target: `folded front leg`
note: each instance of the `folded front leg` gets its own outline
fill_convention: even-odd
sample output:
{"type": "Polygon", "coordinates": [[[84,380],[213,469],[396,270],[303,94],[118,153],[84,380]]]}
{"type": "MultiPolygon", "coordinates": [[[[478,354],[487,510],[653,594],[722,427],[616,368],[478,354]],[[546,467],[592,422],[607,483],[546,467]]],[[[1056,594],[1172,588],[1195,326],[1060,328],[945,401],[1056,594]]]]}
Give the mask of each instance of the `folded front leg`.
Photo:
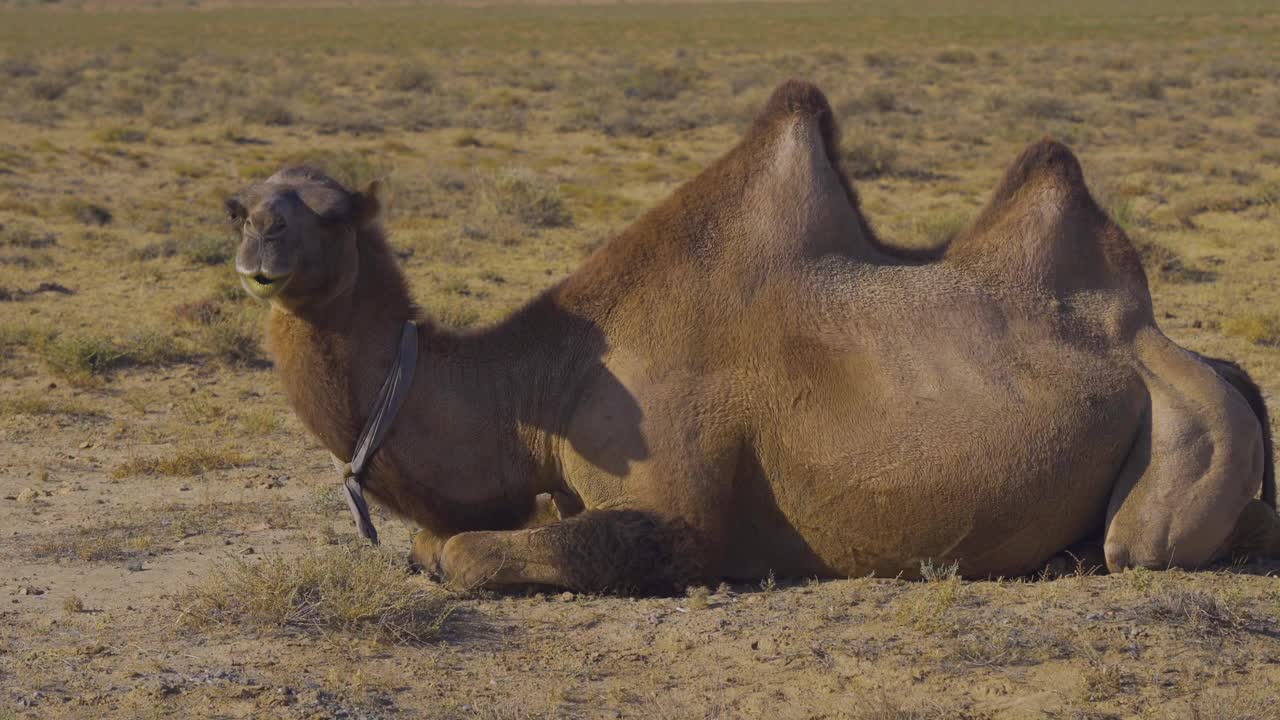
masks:
{"type": "Polygon", "coordinates": [[[546,526],[525,530],[463,532],[446,541],[439,555],[442,574],[453,585],[466,588],[529,585],[549,585],[576,591],[666,594],[681,591],[689,581],[702,576],[695,534],[685,524],[647,512],[627,510],[592,510],[546,526]]]}

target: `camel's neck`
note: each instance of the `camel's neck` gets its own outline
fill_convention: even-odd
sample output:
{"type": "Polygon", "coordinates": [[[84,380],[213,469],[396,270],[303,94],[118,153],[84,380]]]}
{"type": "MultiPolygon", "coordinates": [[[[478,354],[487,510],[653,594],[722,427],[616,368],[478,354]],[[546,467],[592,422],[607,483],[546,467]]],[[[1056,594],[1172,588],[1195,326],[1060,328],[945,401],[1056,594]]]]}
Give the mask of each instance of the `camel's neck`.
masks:
{"type": "MultiPolygon", "coordinates": [[[[375,454],[366,479],[369,493],[387,507],[439,532],[518,523],[530,509],[535,494],[546,489],[548,456],[564,410],[557,405],[569,396],[577,374],[566,365],[574,355],[561,350],[572,343],[572,326],[563,323],[549,298],[542,298],[496,327],[476,333],[452,333],[427,320],[420,321],[419,357],[412,386],[381,450],[375,454]]],[[[360,239],[359,276],[351,292],[319,309],[299,314],[273,308],[268,328],[269,344],[290,402],[302,421],[331,453],[348,460],[379,389],[392,366],[404,321],[418,318],[393,257],[380,237],[360,239]]]]}
{"type": "Polygon", "coordinates": [[[352,288],[322,304],[293,311],[274,305],[267,326],[269,352],[281,374],[288,399],[303,422],[331,452],[349,458],[371,399],[390,367],[400,329],[405,321],[414,318],[416,311],[409,298],[402,277],[380,232],[370,229],[358,239],[358,275],[352,288]]]}

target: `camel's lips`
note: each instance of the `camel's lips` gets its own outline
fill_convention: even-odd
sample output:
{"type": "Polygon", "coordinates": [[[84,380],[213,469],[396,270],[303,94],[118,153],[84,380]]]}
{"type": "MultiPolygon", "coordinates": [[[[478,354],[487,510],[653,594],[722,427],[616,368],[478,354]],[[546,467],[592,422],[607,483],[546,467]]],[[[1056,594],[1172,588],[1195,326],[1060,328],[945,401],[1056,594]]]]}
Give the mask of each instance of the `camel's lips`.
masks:
{"type": "Polygon", "coordinates": [[[248,293],[259,299],[270,299],[283,291],[292,277],[292,273],[276,276],[271,276],[261,272],[251,274],[243,272],[240,276],[242,284],[248,293]]]}

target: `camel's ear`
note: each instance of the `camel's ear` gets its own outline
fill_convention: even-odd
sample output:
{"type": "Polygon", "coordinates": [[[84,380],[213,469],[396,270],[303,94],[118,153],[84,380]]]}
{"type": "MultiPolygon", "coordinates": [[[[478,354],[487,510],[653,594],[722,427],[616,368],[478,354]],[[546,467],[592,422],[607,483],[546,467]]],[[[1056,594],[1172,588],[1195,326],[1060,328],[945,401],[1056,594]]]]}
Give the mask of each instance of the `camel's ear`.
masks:
{"type": "Polygon", "coordinates": [[[233,196],[224,199],[224,207],[228,215],[229,220],[233,223],[238,223],[243,221],[247,216],[247,210],[241,201],[237,197],[233,196]]]}
{"type": "Polygon", "coordinates": [[[356,226],[361,227],[377,221],[381,210],[381,202],[379,196],[382,189],[382,182],[378,180],[373,180],[366,185],[364,189],[354,194],[353,201],[353,219],[356,226]]]}

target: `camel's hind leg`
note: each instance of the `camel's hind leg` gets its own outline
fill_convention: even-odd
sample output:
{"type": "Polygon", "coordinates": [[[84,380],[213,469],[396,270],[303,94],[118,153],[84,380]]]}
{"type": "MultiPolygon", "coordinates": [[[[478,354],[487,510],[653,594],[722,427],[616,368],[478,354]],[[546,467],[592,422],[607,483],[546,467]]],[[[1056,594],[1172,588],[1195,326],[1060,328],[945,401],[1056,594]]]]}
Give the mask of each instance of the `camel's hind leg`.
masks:
{"type": "Polygon", "coordinates": [[[1262,518],[1249,505],[1262,484],[1264,469],[1263,441],[1260,422],[1242,395],[1197,357],[1176,346],[1156,330],[1140,331],[1136,344],[1150,398],[1149,411],[1113,493],[1107,515],[1104,545],[1108,569],[1114,572],[1129,567],[1201,567],[1233,551],[1229,544],[1237,538],[1269,537],[1269,531],[1252,527],[1262,518]]]}
{"type": "Polygon", "coordinates": [[[589,592],[627,592],[668,594],[683,589],[687,582],[700,576],[702,570],[694,565],[693,534],[687,527],[646,512],[592,510],[543,527],[522,530],[466,532],[450,537],[439,552],[438,567],[451,584],[462,587],[495,587],[536,584],[589,592]]]}

